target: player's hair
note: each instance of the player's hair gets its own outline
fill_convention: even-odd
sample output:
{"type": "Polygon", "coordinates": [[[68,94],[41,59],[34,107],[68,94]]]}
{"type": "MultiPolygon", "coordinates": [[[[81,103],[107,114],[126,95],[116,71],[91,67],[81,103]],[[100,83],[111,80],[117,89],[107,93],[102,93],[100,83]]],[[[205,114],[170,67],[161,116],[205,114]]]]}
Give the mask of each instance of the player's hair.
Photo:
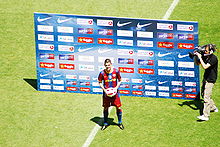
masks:
{"type": "Polygon", "coordinates": [[[104,64],[105,65],[107,63],[112,63],[110,59],[105,59],[104,64]]]}

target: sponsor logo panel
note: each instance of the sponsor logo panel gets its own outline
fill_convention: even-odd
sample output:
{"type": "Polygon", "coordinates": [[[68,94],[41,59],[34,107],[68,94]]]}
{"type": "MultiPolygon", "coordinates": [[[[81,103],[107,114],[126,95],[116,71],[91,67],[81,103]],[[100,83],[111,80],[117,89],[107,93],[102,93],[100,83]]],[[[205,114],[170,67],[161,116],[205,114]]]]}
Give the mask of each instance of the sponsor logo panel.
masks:
{"type": "Polygon", "coordinates": [[[72,52],[74,52],[74,46],[62,45],[58,45],[58,51],[72,52]]]}
{"type": "Polygon", "coordinates": [[[54,57],[54,54],[41,53],[40,55],[39,53],[39,58],[42,59],[54,59],[55,55],[54,57]]]}
{"type": "Polygon", "coordinates": [[[113,43],[113,39],[102,38],[98,38],[98,44],[103,44],[112,45],[113,43]]]}
{"type": "Polygon", "coordinates": [[[45,50],[54,51],[54,45],[52,44],[38,44],[38,49],[41,50],[45,50]]]}
{"type": "Polygon", "coordinates": [[[174,76],[174,70],[170,70],[158,69],[158,75],[172,76],[174,76]]]}
{"type": "Polygon", "coordinates": [[[132,91],[132,94],[135,95],[143,95],[143,92],[141,91],[132,91]]]}
{"type": "Polygon", "coordinates": [[[156,96],[156,92],[148,91],[146,91],[144,92],[146,96],[156,96]]]}
{"type": "Polygon", "coordinates": [[[173,30],[173,24],[161,23],[157,23],[157,29],[162,30],[173,30]]]}
{"type": "Polygon", "coordinates": [[[38,63],[40,64],[40,68],[55,68],[55,63],[51,63],[43,62],[38,63]]]}
{"type": "Polygon", "coordinates": [[[84,87],[80,87],[80,91],[85,92],[90,92],[91,89],[89,88],[84,87]]]}
{"type": "Polygon", "coordinates": [[[73,61],[74,59],[74,55],[59,55],[59,60],[69,60],[73,61]]]}
{"type": "Polygon", "coordinates": [[[133,37],[133,31],[125,30],[117,30],[117,36],[131,37],[133,37]]]}
{"type": "Polygon", "coordinates": [[[194,49],[194,44],[190,43],[178,43],[178,48],[181,49],[194,49]]]}
{"type": "Polygon", "coordinates": [[[177,24],[177,30],[180,31],[194,31],[194,26],[193,25],[189,25],[177,24]]]}
{"type": "Polygon", "coordinates": [[[76,87],[66,87],[66,90],[69,91],[77,91],[79,89],[76,87]]]}
{"type": "Polygon", "coordinates": [[[93,25],[93,19],[87,19],[81,18],[77,18],[77,24],[80,25],[93,25]]]}
{"type": "Polygon", "coordinates": [[[97,25],[100,26],[113,26],[113,20],[107,20],[97,19],[97,25]]]}
{"type": "Polygon", "coordinates": [[[113,35],[113,30],[111,29],[98,29],[98,34],[101,35],[113,35]]]}
{"type": "Polygon", "coordinates": [[[137,40],[137,46],[140,47],[153,47],[153,41],[147,41],[137,40]]]}
{"type": "Polygon", "coordinates": [[[119,71],[122,73],[134,73],[134,68],[124,67],[119,67],[119,71]]]}
{"type": "Polygon", "coordinates": [[[48,35],[42,34],[38,34],[38,40],[47,41],[54,41],[54,35],[48,35]]]}
{"type": "Polygon", "coordinates": [[[94,39],[90,37],[78,37],[78,42],[81,43],[94,43],[94,39]]]}
{"type": "Polygon", "coordinates": [[[59,66],[60,69],[64,69],[73,70],[75,69],[75,65],[73,64],[68,64],[60,63],[59,66]]]}
{"type": "Polygon", "coordinates": [[[68,27],[58,26],[57,29],[58,32],[61,33],[73,33],[74,31],[73,32],[73,27],[68,27]]]}
{"type": "Polygon", "coordinates": [[[94,56],[87,56],[79,55],[78,57],[78,61],[87,62],[94,62],[94,56]]]}
{"type": "Polygon", "coordinates": [[[178,39],[181,40],[194,40],[194,35],[192,34],[178,34],[178,39]]]}
{"type": "Polygon", "coordinates": [[[64,90],[64,86],[57,86],[53,85],[53,90],[64,90]]]}
{"type": "Polygon", "coordinates": [[[169,97],[171,95],[167,92],[159,92],[158,95],[162,97],[169,97]]]}
{"type": "Polygon", "coordinates": [[[118,58],[118,63],[121,64],[134,64],[134,59],[128,58],[118,58]]]}
{"type": "Polygon", "coordinates": [[[179,98],[183,97],[183,94],[181,93],[172,93],[172,97],[179,97],[179,98]]]}
{"type": "Polygon", "coordinates": [[[194,99],[198,96],[195,94],[186,94],[185,97],[188,98],[194,98],[194,99]]]}
{"type": "Polygon", "coordinates": [[[174,43],[172,42],[158,42],[158,47],[161,48],[174,48],[174,43]]]}
{"type": "Polygon", "coordinates": [[[86,71],[94,71],[94,65],[89,65],[79,64],[79,70],[86,71]]]}
{"type": "Polygon", "coordinates": [[[158,66],[169,67],[174,67],[174,61],[170,61],[158,60],[158,66]]]}
{"type": "Polygon", "coordinates": [[[153,75],[154,73],[154,69],[150,69],[142,68],[138,68],[138,73],[141,74],[149,74],[153,75]]]}
{"type": "Polygon", "coordinates": [[[74,37],[72,36],[62,36],[58,35],[58,41],[61,42],[74,42],[74,37]]]}
{"type": "Polygon", "coordinates": [[[93,34],[93,28],[78,28],[78,33],[81,34],[93,34]]]}
{"type": "Polygon", "coordinates": [[[153,32],[147,32],[141,31],[137,31],[137,37],[142,38],[153,38],[153,32]]]}
{"type": "Polygon", "coordinates": [[[134,55],[134,53],[135,55],[134,50],[130,49],[118,49],[117,51],[119,56],[120,55],[134,55]]]}
{"type": "Polygon", "coordinates": [[[138,59],[138,65],[154,65],[154,60],[150,60],[138,59]]]}
{"type": "Polygon", "coordinates": [[[117,39],[117,45],[131,46],[133,46],[133,40],[117,39]]]}
{"type": "Polygon", "coordinates": [[[38,31],[49,32],[53,32],[54,30],[53,31],[53,26],[42,25],[38,25],[38,27],[37,25],[38,31]]]}
{"type": "Polygon", "coordinates": [[[130,94],[130,91],[128,90],[119,90],[119,93],[122,94],[130,94]]]}
{"type": "Polygon", "coordinates": [[[186,77],[195,77],[195,72],[193,71],[180,71],[179,69],[178,74],[179,76],[186,77]]]}
{"type": "Polygon", "coordinates": [[[185,86],[189,86],[196,87],[196,82],[185,82],[185,86]]]}
{"type": "Polygon", "coordinates": [[[51,85],[40,85],[40,89],[50,90],[51,89],[51,85]]]}
{"type": "Polygon", "coordinates": [[[157,38],[162,39],[174,39],[174,34],[172,33],[157,33],[157,38]]]}

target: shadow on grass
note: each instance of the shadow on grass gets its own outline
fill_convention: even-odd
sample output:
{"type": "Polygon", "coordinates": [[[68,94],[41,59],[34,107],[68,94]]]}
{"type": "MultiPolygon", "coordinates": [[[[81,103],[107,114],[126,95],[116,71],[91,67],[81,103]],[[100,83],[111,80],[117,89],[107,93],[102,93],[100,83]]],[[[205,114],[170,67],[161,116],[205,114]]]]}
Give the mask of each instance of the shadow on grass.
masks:
{"type": "Polygon", "coordinates": [[[24,82],[25,81],[36,90],[37,90],[37,79],[31,79],[23,78],[24,82]]]}
{"type": "MultiPolygon", "coordinates": [[[[95,118],[91,118],[90,121],[92,121],[100,126],[103,126],[103,118],[101,117],[93,117],[95,118]]],[[[109,125],[116,125],[118,124],[114,122],[114,118],[108,118],[108,121],[107,121],[109,125]]]]}
{"type": "Polygon", "coordinates": [[[201,116],[203,113],[203,101],[200,99],[196,99],[198,100],[184,101],[183,103],[179,104],[178,105],[182,107],[183,106],[185,105],[189,107],[194,110],[199,110],[201,116]]]}

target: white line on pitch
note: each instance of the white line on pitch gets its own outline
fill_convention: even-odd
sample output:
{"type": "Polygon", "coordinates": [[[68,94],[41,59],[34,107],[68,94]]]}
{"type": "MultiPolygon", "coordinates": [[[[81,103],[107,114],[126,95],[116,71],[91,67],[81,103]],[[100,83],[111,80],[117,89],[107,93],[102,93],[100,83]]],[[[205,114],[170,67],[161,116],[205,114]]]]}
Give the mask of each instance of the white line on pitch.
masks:
{"type": "MultiPolygon", "coordinates": [[[[97,133],[100,129],[100,127],[97,123],[94,128],[93,128],[85,142],[82,147],[89,147],[89,146],[95,137],[97,133]]],[[[109,115],[111,111],[113,107],[110,107],[109,110],[109,115]]]]}
{"type": "Polygon", "coordinates": [[[163,19],[164,19],[168,20],[173,11],[179,2],[181,0],[174,0],[167,11],[166,12],[164,16],[163,15],[163,19]]]}

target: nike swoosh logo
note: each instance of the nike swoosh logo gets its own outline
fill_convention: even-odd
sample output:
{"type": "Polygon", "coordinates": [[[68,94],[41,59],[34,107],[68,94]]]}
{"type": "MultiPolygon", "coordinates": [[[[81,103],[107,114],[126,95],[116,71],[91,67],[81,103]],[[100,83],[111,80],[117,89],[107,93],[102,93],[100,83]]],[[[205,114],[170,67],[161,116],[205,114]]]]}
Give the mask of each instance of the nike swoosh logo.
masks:
{"type": "Polygon", "coordinates": [[[53,17],[42,18],[38,17],[37,20],[38,22],[42,22],[50,19],[53,17]]]}
{"type": "Polygon", "coordinates": [[[62,76],[60,75],[53,75],[53,78],[56,78],[62,76]]]}
{"type": "Polygon", "coordinates": [[[57,21],[59,23],[63,23],[71,20],[72,18],[65,19],[61,20],[59,17],[57,21]]]}
{"type": "Polygon", "coordinates": [[[99,79],[97,78],[93,78],[95,77],[91,78],[96,81],[99,79]]]}
{"type": "Polygon", "coordinates": [[[48,74],[40,74],[40,77],[44,77],[50,75],[48,74]]]}
{"type": "Polygon", "coordinates": [[[161,54],[159,51],[158,56],[158,57],[162,57],[166,56],[170,54],[171,54],[173,53],[169,53],[161,54]]]}
{"type": "Polygon", "coordinates": [[[85,52],[85,51],[93,49],[93,47],[91,48],[87,48],[83,49],[79,48],[78,51],[81,52],[85,52]]]}
{"type": "Polygon", "coordinates": [[[118,27],[121,27],[129,24],[133,22],[120,23],[120,20],[117,24],[118,27]]]}
{"type": "Polygon", "coordinates": [[[151,80],[153,81],[145,81],[146,84],[151,83],[155,80],[151,80]]]}
{"type": "Polygon", "coordinates": [[[188,54],[184,55],[181,55],[179,52],[178,57],[179,58],[183,58],[189,56],[188,54]]]}
{"type": "Polygon", "coordinates": [[[98,52],[98,53],[102,54],[100,53],[105,53],[111,51],[113,49],[105,49],[107,50],[103,49],[104,50],[99,49],[98,52]]]}
{"type": "Polygon", "coordinates": [[[163,84],[168,82],[166,81],[162,82],[160,81],[159,80],[158,84],[163,84]]]}
{"type": "Polygon", "coordinates": [[[140,25],[140,23],[138,23],[137,26],[137,28],[142,29],[140,28],[145,27],[151,25],[153,23],[151,23],[140,25]]]}

